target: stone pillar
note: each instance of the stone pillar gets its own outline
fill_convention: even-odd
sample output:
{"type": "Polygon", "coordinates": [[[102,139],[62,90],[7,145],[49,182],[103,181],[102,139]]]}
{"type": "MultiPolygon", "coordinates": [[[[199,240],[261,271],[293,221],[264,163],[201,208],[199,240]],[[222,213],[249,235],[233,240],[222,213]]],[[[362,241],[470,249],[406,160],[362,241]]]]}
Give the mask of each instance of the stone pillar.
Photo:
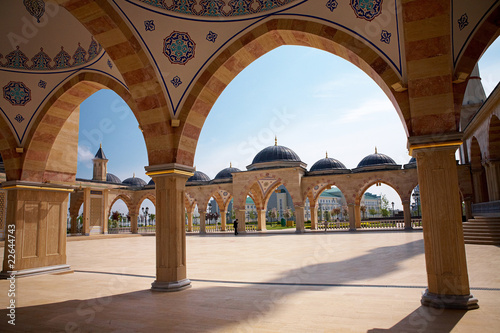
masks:
{"type": "Polygon", "coordinates": [[[83,207],[84,205],[83,212],[83,216],[82,225],[83,223],[82,230],[82,235],[88,236],[90,233],[90,211],[91,207],[90,192],[91,192],[90,188],[85,188],[84,191],[84,198],[83,207]]]}
{"type": "Polygon", "coordinates": [[[103,225],[103,230],[102,228],[103,234],[108,234],[108,224],[109,216],[108,214],[110,209],[108,201],[108,197],[109,191],[108,189],[103,189],[102,193],[103,207],[102,215],[103,225]]]}
{"type": "Polygon", "coordinates": [[[223,210],[220,210],[221,226],[221,231],[226,231],[227,217],[227,211],[223,210]]]}
{"type": "Polygon", "coordinates": [[[467,221],[473,218],[472,211],[472,199],[469,197],[465,197],[464,199],[465,209],[465,213],[466,219],[467,221]]]}
{"type": "Polygon", "coordinates": [[[463,233],[459,188],[455,154],[458,145],[434,144],[428,146],[424,145],[413,149],[413,156],[417,158],[418,176],[418,181],[420,189],[423,230],[428,287],[421,299],[421,303],[426,306],[463,309],[473,309],[478,307],[477,300],[470,293],[463,233]]]}
{"type": "Polygon", "coordinates": [[[403,201],[402,202],[403,206],[404,218],[404,228],[407,230],[412,229],[411,218],[410,200],[405,200],[403,201]]]}
{"type": "Polygon", "coordinates": [[[70,231],[73,235],[77,233],[78,225],[78,220],[77,222],[78,215],[71,215],[71,229],[70,231]]]}
{"type": "Polygon", "coordinates": [[[199,222],[200,224],[200,229],[199,233],[202,234],[206,234],[206,216],[205,212],[200,212],[199,222]]]}
{"type": "Polygon", "coordinates": [[[130,221],[131,231],[133,234],[137,234],[138,232],[138,213],[134,212],[135,213],[129,212],[130,217],[130,221]]]}
{"type": "Polygon", "coordinates": [[[147,167],[148,175],[152,176],[155,183],[156,195],[156,279],[152,284],[152,290],[157,291],[178,291],[191,287],[191,281],[187,279],[186,262],[186,245],[185,222],[185,184],[188,177],[193,174],[190,172],[191,168],[186,167],[182,170],[171,168],[167,170],[158,171],[157,167],[147,167]]]}
{"type": "Polygon", "coordinates": [[[192,212],[187,212],[188,222],[188,232],[192,232],[193,230],[193,212],[191,211],[192,212]]]}
{"type": "Polygon", "coordinates": [[[485,165],[487,184],[488,191],[489,201],[495,201],[500,200],[500,161],[493,161],[489,160],[485,165]]]}
{"type": "Polygon", "coordinates": [[[265,231],[267,230],[266,223],[266,210],[264,209],[259,209],[257,210],[258,226],[258,230],[261,231],[265,231]]]}
{"type": "Polygon", "coordinates": [[[7,215],[3,267],[0,278],[4,279],[10,277],[10,272],[15,271],[16,278],[33,275],[70,271],[70,267],[66,263],[67,208],[68,204],[68,193],[73,190],[66,188],[40,185],[31,187],[25,184],[18,185],[16,181],[3,183],[4,189],[8,189],[7,196],[7,215]],[[10,260],[9,245],[13,243],[15,247],[15,264],[10,260]]]}
{"type": "Polygon", "coordinates": [[[350,230],[353,231],[357,230],[356,229],[356,223],[355,212],[356,208],[354,203],[348,203],[348,213],[350,230]]]}
{"type": "Polygon", "coordinates": [[[318,218],[317,207],[316,205],[314,206],[310,206],[311,220],[311,230],[317,230],[318,228],[318,218]]]}
{"type": "Polygon", "coordinates": [[[305,210],[304,206],[296,206],[298,205],[294,206],[295,210],[296,224],[296,233],[305,233],[304,214],[305,210]]]}
{"type": "Polygon", "coordinates": [[[245,221],[246,215],[246,210],[244,209],[235,209],[236,211],[235,216],[236,214],[236,219],[238,219],[238,233],[246,233],[246,225],[245,221]]]}
{"type": "Polygon", "coordinates": [[[356,229],[361,228],[361,214],[360,205],[358,204],[356,204],[354,208],[355,223],[355,227],[356,229]]]}

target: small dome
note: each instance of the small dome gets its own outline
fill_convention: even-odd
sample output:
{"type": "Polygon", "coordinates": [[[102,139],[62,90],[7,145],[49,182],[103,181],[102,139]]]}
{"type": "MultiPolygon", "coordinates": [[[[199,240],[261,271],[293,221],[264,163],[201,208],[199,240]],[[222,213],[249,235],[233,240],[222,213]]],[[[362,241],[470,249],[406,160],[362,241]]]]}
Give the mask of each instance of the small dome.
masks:
{"type": "Polygon", "coordinates": [[[310,172],[320,171],[335,170],[342,169],[346,169],[345,165],[336,159],[330,158],[329,158],[327,154],[326,157],[317,161],[312,167],[311,166],[310,172]]]}
{"type": "Polygon", "coordinates": [[[294,151],[289,148],[282,146],[274,145],[276,146],[270,146],[260,151],[253,159],[252,164],[269,162],[278,161],[284,161],[299,162],[301,161],[298,155],[294,151]]]}
{"type": "Polygon", "coordinates": [[[117,183],[119,184],[122,183],[120,179],[115,175],[110,173],[107,173],[106,176],[106,182],[117,183]]]}
{"type": "Polygon", "coordinates": [[[384,154],[376,153],[367,156],[361,160],[357,167],[358,168],[370,166],[381,165],[397,165],[395,161],[390,157],[384,154]]]}
{"type": "Polygon", "coordinates": [[[146,184],[146,182],[140,178],[135,177],[135,174],[134,177],[129,178],[125,179],[122,183],[130,186],[145,186],[146,184]]]}
{"type": "Polygon", "coordinates": [[[231,166],[222,170],[215,176],[214,180],[231,179],[232,177],[232,173],[241,172],[241,170],[237,168],[233,168],[232,165],[231,166]]]}
{"type": "Polygon", "coordinates": [[[416,164],[416,160],[413,156],[408,163],[409,164],[416,164]]]}
{"type": "Polygon", "coordinates": [[[416,160],[413,156],[408,163],[403,166],[405,170],[406,169],[412,169],[417,167],[416,160]]]}
{"type": "Polygon", "coordinates": [[[187,180],[188,183],[199,182],[206,182],[210,181],[210,177],[204,173],[200,171],[195,171],[193,175],[187,180]]]}
{"type": "Polygon", "coordinates": [[[155,184],[152,178],[147,185],[155,185],[155,184]]]}

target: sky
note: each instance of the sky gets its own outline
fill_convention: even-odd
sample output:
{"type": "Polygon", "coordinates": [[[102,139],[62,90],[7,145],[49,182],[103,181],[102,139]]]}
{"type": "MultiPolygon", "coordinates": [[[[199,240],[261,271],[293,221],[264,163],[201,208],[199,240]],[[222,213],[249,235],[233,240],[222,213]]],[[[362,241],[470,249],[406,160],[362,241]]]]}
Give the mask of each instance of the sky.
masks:
{"type": "MultiPolygon", "coordinates": [[[[201,131],[195,156],[196,169],[205,173],[213,179],[219,171],[231,165],[244,171],[259,151],[273,144],[276,136],[279,144],[290,148],[306,163],[308,169],[328,152],[328,156],[339,160],[348,168],[355,168],[360,161],[375,150],[392,158],[399,164],[407,164],[410,158],[406,149],[407,139],[402,123],[393,105],[376,83],[357,67],[341,58],[321,50],[299,46],[281,46],[256,60],[240,73],[224,90],[213,107],[201,131]]],[[[92,160],[101,142],[108,161],[108,172],[116,175],[122,180],[135,175],[149,182],[144,169],[148,162],[145,143],[134,115],[123,100],[111,90],[100,90],[81,104],[77,178],[92,179],[92,160]]],[[[483,84],[487,96],[500,81],[500,41],[496,40],[478,62],[483,84]]],[[[401,200],[391,187],[383,185],[367,189],[371,193],[386,194],[389,201],[395,202],[395,209],[402,209],[401,200]]],[[[112,210],[126,211],[124,204],[120,203],[112,210]]],[[[147,199],[144,204],[154,212],[154,205],[147,199]]]]}

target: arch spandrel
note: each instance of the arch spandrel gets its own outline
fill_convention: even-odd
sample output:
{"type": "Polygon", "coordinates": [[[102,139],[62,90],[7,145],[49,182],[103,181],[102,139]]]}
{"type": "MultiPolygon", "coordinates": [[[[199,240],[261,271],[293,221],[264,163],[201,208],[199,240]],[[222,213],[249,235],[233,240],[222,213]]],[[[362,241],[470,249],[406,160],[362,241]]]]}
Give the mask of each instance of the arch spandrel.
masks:
{"type": "Polygon", "coordinates": [[[492,115],[490,119],[488,131],[488,158],[493,161],[500,161],[500,119],[496,115],[492,115]]]}

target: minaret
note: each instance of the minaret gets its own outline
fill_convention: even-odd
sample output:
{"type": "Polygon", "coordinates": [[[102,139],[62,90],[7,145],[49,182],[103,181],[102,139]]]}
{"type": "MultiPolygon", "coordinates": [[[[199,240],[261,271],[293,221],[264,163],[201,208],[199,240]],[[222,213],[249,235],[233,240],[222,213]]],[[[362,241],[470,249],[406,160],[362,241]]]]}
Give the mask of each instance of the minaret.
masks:
{"type": "Polygon", "coordinates": [[[108,160],[105,155],[102,148],[102,144],[101,144],[99,149],[96,154],[93,160],[93,180],[104,181],[106,181],[107,173],[107,164],[108,160]]]}
{"type": "Polygon", "coordinates": [[[463,131],[465,128],[487,98],[484,89],[482,85],[479,71],[477,62],[470,76],[466,88],[462,105],[460,126],[463,131]]]}

